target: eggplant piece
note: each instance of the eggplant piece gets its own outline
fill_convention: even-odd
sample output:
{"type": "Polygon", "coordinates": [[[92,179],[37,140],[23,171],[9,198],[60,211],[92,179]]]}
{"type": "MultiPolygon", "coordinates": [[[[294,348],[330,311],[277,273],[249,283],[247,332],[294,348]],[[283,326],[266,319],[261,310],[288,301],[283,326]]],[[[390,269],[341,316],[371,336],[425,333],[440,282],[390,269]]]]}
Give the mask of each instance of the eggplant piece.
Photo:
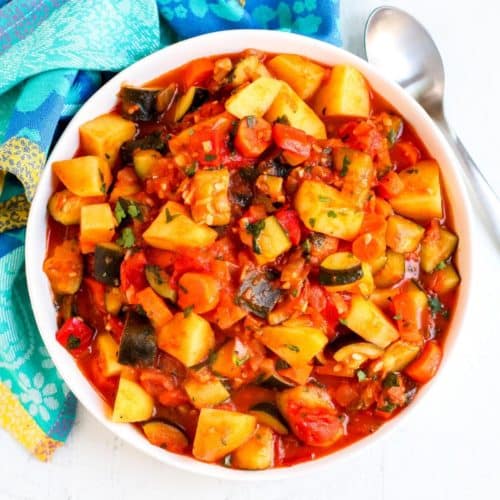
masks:
{"type": "Polygon", "coordinates": [[[154,445],[173,452],[181,453],[187,449],[189,445],[189,441],[184,430],[174,423],[168,421],[156,420],[152,420],[142,425],[143,431],[150,443],[154,445]]]}
{"type": "Polygon", "coordinates": [[[320,285],[329,286],[334,286],[350,284],[360,280],[363,276],[361,261],[349,252],[338,252],[329,256],[321,263],[319,271],[319,281],[320,285]]]}
{"type": "Polygon", "coordinates": [[[157,151],[163,155],[167,152],[167,142],[163,140],[162,136],[160,131],[156,131],[143,137],[127,141],[121,146],[120,151],[121,160],[124,165],[132,163],[134,151],[141,149],[142,150],[153,150],[157,151]]]}
{"type": "Polygon", "coordinates": [[[282,377],[278,373],[273,373],[262,380],[259,384],[262,387],[269,389],[273,389],[282,390],[290,388],[296,385],[291,381],[282,377]]]}
{"type": "Polygon", "coordinates": [[[267,278],[264,272],[252,271],[247,274],[240,286],[237,296],[237,303],[244,309],[262,318],[266,318],[269,313],[276,305],[281,295],[281,291],[272,284],[267,278]]]}
{"type": "Polygon", "coordinates": [[[278,434],[285,435],[289,433],[288,425],[275,404],[267,402],[261,402],[251,407],[249,413],[255,416],[258,423],[269,427],[278,434]]]}
{"type": "Polygon", "coordinates": [[[134,121],[152,121],[157,115],[157,99],[162,89],[150,89],[125,86],[121,88],[119,95],[122,101],[122,116],[127,119],[134,121]]]}
{"type": "Polygon", "coordinates": [[[146,279],[148,283],[155,292],[162,297],[167,299],[172,302],[175,303],[177,299],[177,293],[175,289],[171,286],[171,278],[163,269],[156,265],[148,264],[145,269],[145,273],[146,279]]]}
{"type": "Polygon", "coordinates": [[[95,252],[93,277],[98,281],[108,286],[116,287],[120,285],[120,268],[124,255],[123,250],[117,245],[113,243],[101,243],[96,245],[95,252]]]}
{"type": "Polygon", "coordinates": [[[181,121],[186,114],[194,111],[198,108],[208,100],[210,96],[209,90],[200,87],[192,86],[187,91],[179,100],[176,105],[174,116],[174,121],[177,122],[181,121]]]}
{"type": "Polygon", "coordinates": [[[133,311],[129,311],[127,316],[119,348],[118,363],[136,367],[149,367],[153,366],[157,352],[157,347],[154,330],[153,326],[147,318],[133,311]]]}

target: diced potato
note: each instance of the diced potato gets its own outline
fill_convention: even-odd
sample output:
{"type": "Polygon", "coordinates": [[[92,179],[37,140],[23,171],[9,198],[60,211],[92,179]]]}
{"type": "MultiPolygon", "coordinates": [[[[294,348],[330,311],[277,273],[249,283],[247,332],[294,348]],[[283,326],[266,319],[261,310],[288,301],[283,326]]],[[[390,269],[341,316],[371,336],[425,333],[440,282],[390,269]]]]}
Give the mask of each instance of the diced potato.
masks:
{"type": "Polygon", "coordinates": [[[246,57],[237,63],[229,76],[229,82],[232,86],[236,87],[248,81],[253,81],[261,77],[269,77],[271,76],[269,72],[262,62],[260,61],[256,55],[251,55],[246,57]]]}
{"type": "Polygon", "coordinates": [[[140,149],[133,154],[133,163],[135,171],[139,178],[143,180],[150,176],[153,168],[162,156],[158,151],[151,149],[140,149]]]}
{"type": "Polygon", "coordinates": [[[292,245],[290,239],[285,231],[274,216],[267,216],[263,221],[263,227],[259,234],[253,238],[253,249],[256,260],[260,265],[274,261],[277,257],[290,249],[292,245]]]}
{"type": "Polygon", "coordinates": [[[387,256],[386,254],[382,254],[382,255],[373,259],[367,261],[371,269],[372,274],[374,274],[381,270],[384,266],[387,260],[387,256]]]}
{"type": "Polygon", "coordinates": [[[325,69],[313,62],[299,55],[285,54],[281,54],[271,59],[267,64],[272,73],[279,79],[283,80],[291,86],[301,99],[306,100],[313,96],[319,87],[325,73],[325,69]]]}
{"type": "Polygon", "coordinates": [[[435,239],[424,239],[421,250],[421,266],[424,271],[428,273],[432,272],[438,264],[449,258],[455,250],[458,243],[458,236],[443,228],[439,228],[439,238],[435,239]]]}
{"type": "Polygon", "coordinates": [[[225,104],[226,110],[234,116],[241,119],[247,116],[251,116],[262,117],[272,104],[281,88],[281,81],[267,77],[260,77],[249,85],[240,89],[234,94],[228,98],[225,104]]]}
{"type": "Polygon", "coordinates": [[[112,421],[121,423],[130,422],[138,422],[150,419],[153,413],[154,405],[154,400],[139,384],[122,376],[120,379],[114,405],[112,417],[112,421]]]}
{"type": "Polygon", "coordinates": [[[334,353],[334,360],[345,365],[347,368],[354,369],[358,369],[363,363],[369,359],[373,360],[381,356],[384,351],[375,345],[367,342],[358,342],[349,344],[341,348],[334,353]]]}
{"type": "Polygon", "coordinates": [[[193,377],[186,379],[184,387],[193,405],[197,408],[201,409],[201,408],[213,406],[221,403],[229,398],[230,394],[219,379],[215,378],[202,382],[193,377]]]}
{"type": "Polygon", "coordinates": [[[86,154],[95,155],[107,161],[111,167],[114,165],[120,148],[123,143],[133,138],[136,132],[136,126],[134,122],[127,120],[116,114],[112,113],[108,113],[100,116],[84,124],[80,128],[80,141],[81,147],[86,154]]]}
{"type": "Polygon", "coordinates": [[[118,361],[118,351],[119,347],[117,343],[110,334],[105,332],[98,335],[96,339],[96,346],[102,361],[101,369],[104,376],[109,377],[119,375],[123,367],[118,361]]]}
{"type": "Polygon", "coordinates": [[[400,172],[399,175],[404,184],[404,189],[399,195],[392,197],[389,201],[395,212],[406,217],[420,221],[424,221],[433,218],[442,218],[442,202],[439,172],[439,165],[433,160],[420,162],[415,165],[400,172]]]}
{"type": "Polygon", "coordinates": [[[326,84],[323,85],[315,96],[314,105],[314,109],[320,117],[339,116],[368,118],[370,114],[370,93],[368,85],[363,75],[354,67],[347,65],[338,65],[332,68],[330,77],[326,84]]]}
{"type": "Polygon", "coordinates": [[[304,365],[311,361],[324,347],[327,343],[328,339],[321,330],[311,327],[270,326],[269,326],[262,329],[260,339],[262,343],[293,367],[299,367],[304,365]]]}
{"type": "Polygon", "coordinates": [[[242,445],[251,438],[255,431],[256,427],[256,420],[254,416],[241,413],[223,410],[205,408],[201,410],[196,430],[193,447],[193,454],[195,458],[207,462],[214,462],[222,458],[242,445]]]}
{"type": "Polygon", "coordinates": [[[78,244],[76,240],[65,240],[54,248],[51,255],[44,261],[43,269],[49,280],[54,294],[71,295],[75,293],[79,290],[82,281],[83,273],[83,261],[78,244]]]}
{"type": "Polygon", "coordinates": [[[241,367],[233,361],[239,356],[235,348],[235,340],[231,339],[224,343],[215,353],[211,358],[211,368],[214,373],[219,376],[231,379],[238,377],[241,372],[241,367]]]}
{"type": "Polygon", "coordinates": [[[371,157],[367,154],[360,151],[344,148],[339,148],[334,151],[334,164],[336,169],[340,174],[344,181],[341,192],[358,207],[363,207],[368,199],[370,193],[370,189],[375,175],[375,171],[371,157]]]}
{"type": "Polygon", "coordinates": [[[435,270],[430,276],[426,277],[426,283],[428,283],[429,289],[433,291],[439,295],[445,294],[457,287],[460,281],[460,278],[456,270],[452,264],[448,264],[442,269],[435,270]]]}
{"type": "Polygon", "coordinates": [[[77,196],[88,197],[105,195],[111,184],[112,180],[111,172],[107,162],[97,156],[82,156],[73,159],[54,162],[52,166],[54,172],[68,190],[77,196]]]}
{"type": "Polygon", "coordinates": [[[386,240],[387,244],[393,251],[401,254],[415,251],[424,235],[425,229],[421,226],[403,217],[396,215],[394,215],[389,217],[387,221],[386,240]]]}
{"type": "Polygon", "coordinates": [[[392,324],[378,307],[374,303],[359,296],[353,295],[351,303],[351,307],[345,319],[346,326],[369,342],[373,343],[379,347],[384,348],[399,338],[399,334],[392,324]]]}
{"type": "Polygon", "coordinates": [[[87,244],[92,244],[110,242],[114,236],[116,221],[110,206],[107,202],[101,204],[87,205],[82,207],[81,211],[80,232],[80,241],[82,245],[87,244]]]}
{"type": "Polygon", "coordinates": [[[170,250],[178,250],[186,247],[193,248],[203,248],[212,244],[217,238],[217,232],[204,224],[198,224],[185,214],[185,210],[179,210],[179,204],[172,202],[167,202],[160,212],[158,216],[143,234],[143,238],[149,245],[159,249],[170,250]]]}
{"type": "Polygon", "coordinates": [[[384,373],[395,372],[403,370],[418,354],[420,350],[418,345],[413,344],[399,340],[390,345],[385,351],[383,357],[382,357],[384,373]]]}
{"type": "Polygon", "coordinates": [[[157,338],[157,343],[158,347],[176,358],[188,367],[194,366],[207,358],[215,343],[214,333],[209,323],[204,318],[193,312],[188,313],[180,312],[174,315],[173,319],[166,324],[158,331],[157,338]]]}
{"type": "Polygon", "coordinates": [[[264,194],[270,197],[273,202],[283,203],[285,200],[285,196],[283,190],[283,178],[277,176],[266,174],[261,174],[257,179],[256,183],[256,187],[264,194]]]}
{"type": "Polygon", "coordinates": [[[378,288],[373,291],[369,299],[383,311],[389,314],[393,311],[392,301],[395,295],[399,294],[399,288],[378,288]]]}
{"type": "Polygon", "coordinates": [[[228,196],[230,173],[226,168],[215,170],[199,170],[193,177],[189,194],[189,201],[191,205],[191,213],[195,222],[207,224],[211,226],[219,226],[229,224],[231,217],[231,207],[228,196]]]}
{"type": "Polygon", "coordinates": [[[98,203],[101,199],[101,197],[81,197],[74,194],[68,190],[64,189],[53,194],[49,200],[48,206],[48,210],[53,219],[64,225],[72,225],[80,223],[81,207],[85,205],[98,203]]]}
{"type": "Polygon", "coordinates": [[[287,83],[281,81],[281,87],[276,97],[267,111],[265,117],[269,122],[273,122],[282,117],[286,117],[289,125],[305,132],[309,135],[317,139],[326,139],[326,131],[324,123],[315,113],[294,91],[287,83]]]}
{"type": "Polygon", "coordinates": [[[294,204],[302,221],[308,229],[328,235],[347,240],[352,240],[358,235],[364,216],[364,212],[354,207],[351,201],[336,189],[320,181],[304,180],[296,193],[294,204]]]}
{"type": "Polygon", "coordinates": [[[272,430],[267,426],[259,425],[254,435],[249,440],[234,451],[231,457],[231,465],[239,469],[254,470],[263,470],[272,467],[274,462],[274,435],[272,430]]]}
{"type": "Polygon", "coordinates": [[[384,265],[374,276],[374,282],[377,288],[384,288],[392,286],[400,282],[404,278],[405,272],[405,259],[403,255],[390,250],[386,251],[386,261],[384,265]]]}

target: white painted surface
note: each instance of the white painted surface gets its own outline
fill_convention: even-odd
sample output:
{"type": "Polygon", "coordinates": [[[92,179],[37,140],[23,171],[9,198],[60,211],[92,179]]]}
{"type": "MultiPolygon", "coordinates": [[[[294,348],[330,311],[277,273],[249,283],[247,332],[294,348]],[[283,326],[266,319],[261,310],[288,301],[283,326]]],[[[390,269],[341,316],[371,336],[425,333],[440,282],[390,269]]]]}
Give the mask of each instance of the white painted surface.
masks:
{"type": "MultiPolygon", "coordinates": [[[[118,498],[236,500],[263,498],[267,500],[338,499],[390,500],[437,499],[498,499],[500,495],[500,468],[498,458],[500,443],[500,411],[497,354],[500,349],[500,296],[497,283],[500,278],[499,259],[478,220],[476,234],[479,250],[472,301],[467,324],[441,380],[426,397],[420,406],[389,438],[329,470],[285,482],[251,483],[234,483],[194,476],[157,463],[119,441],[82,409],[79,413],[75,427],[66,445],[58,451],[50,464],[42,464],[30,456],[4,432],[0,430],[0,499],[58,499],[118,498]]],[[[440,48],[447,67],[449,116],[463,140],[492,183],[500,192],[500,172],[497,161],[500,100],[493,91],[500,88],[500,67],[498,63],[500,5],[492,0],[412,0],[393,0],[393,4],[409,10],[429,28],[440,48]]],[[[382,3],[375,0],[343,0],[343,29],[346,48],[360,54],[362,29],[369,11],[382,3]]]]}

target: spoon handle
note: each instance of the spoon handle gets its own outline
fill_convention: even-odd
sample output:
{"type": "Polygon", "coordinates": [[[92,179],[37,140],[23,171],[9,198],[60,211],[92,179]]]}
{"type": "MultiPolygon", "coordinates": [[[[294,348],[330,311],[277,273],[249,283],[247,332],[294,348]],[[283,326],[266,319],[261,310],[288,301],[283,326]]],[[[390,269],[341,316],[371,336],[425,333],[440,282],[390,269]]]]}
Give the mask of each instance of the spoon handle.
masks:
{"type": "Polygon", "coordinates": [[[479,205],[482,210],[483,214],[482,220],[487,226],[492,237],[498,249],[500,249],[500,200],[480,170],[455,132],[451,129],[446,120],[438,120],[441,129],[448,140],[455,149],[461,162],[466,177],[479,205]]]}

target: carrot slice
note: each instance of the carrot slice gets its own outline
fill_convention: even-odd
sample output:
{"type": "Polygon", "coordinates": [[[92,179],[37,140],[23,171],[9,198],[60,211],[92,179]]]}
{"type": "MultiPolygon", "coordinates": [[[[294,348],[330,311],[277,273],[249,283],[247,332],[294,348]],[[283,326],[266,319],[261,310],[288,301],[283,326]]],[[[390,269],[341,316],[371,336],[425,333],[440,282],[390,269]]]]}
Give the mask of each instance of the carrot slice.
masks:
{"type": "Polygon", "coordinates": [[[251,158],[256,158],[262,154],[267,149],[271,143],[271,139],[272,129],[270,124],[265,119],[252,116],[248,116],[239,121],[237,128],[236,135],[234,140],[234,144],[236,148],[243,156],[251,158]]]}
{"type": "Polygon", "coordinates": [[[159,328],[168,322],[173,317],[171,312],[161,297],[156,294],[151,287],[147,287],[136,294],[136,300],[142,307],[146,313],[146,314],[155,328],[159,328]]]}
{"type": "Polygon", "coordinates": [[[415,360],[405,369],[405,373],[417,382],[424,383],[428,382],[436,373],[440,364],[442,356],[442,349],[436,341],[433,340],[426,343],[422,352],[419,357],[415,360]]]}
{"type": "Polygon", "coordinates": [[[190,307],[197,313],[205,313],[215,308],[218,304],[220,295],[219,284],[211,275],[200,273],[186,273],[179,279],[178,305],[184,309],[190,307]]]}
{"type": "Polygon", "coordinates": [[[377,188],[378,193],[384,198],[389,198],[394,197],[398,195],[403,191],[404,187],[404,183],[396,172],[391,171],[381,178],[379,181],[377,188]]]}
{"type": "Polygon", "coordinates": [[[194,85],[198,85],[204,83],[213,73],[214,67],[214,63],[211,59],[207,58],[200,58],[189,63],[185,68],[183,74],[183,80],[184,90],[186,90],[190,87],[194,85]]]}
{"type": "Polygon", "coordinates": [[[386,246],[385,239],[381,235],[372,233],[365,233],[354,240],[352,246],[352,252],[357,258],[363,261],[369,261],[378,258],[385,252],[386,246]]]}

